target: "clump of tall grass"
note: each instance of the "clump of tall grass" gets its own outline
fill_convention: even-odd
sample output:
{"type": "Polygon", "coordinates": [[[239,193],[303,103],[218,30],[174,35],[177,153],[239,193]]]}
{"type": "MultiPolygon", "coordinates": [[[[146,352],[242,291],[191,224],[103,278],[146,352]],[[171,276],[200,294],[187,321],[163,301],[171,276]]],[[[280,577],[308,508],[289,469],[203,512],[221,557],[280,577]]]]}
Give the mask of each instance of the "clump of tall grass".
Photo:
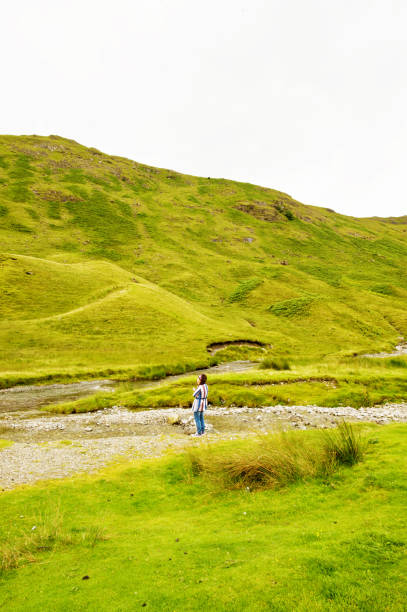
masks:
{"type": "Polygon", "coordinates": [[[200,474],[205,475],[225,488],[232,489],[248,488],[252,489],[281,488],[297,481],[327,477],[341,465],[351,465],[361,460],[365,451],[365,445],[360,435],[356,435],[351,425],[343,422],[335,433],[328,435],[324,433],[312,438],[296,433],[283,433],[261,437],[255,444],[251,443],[239,447],[232,452],[209,449],[202,451],[194,449],[189,452],[192,475],[200,474]]]}
{"type": "Polygon", "coordinates": [[[312,303],[316,298],[315,296],[306,296],[290,299],[275,303],[268,308],[269,312],[276,316],[288,317],[289,318],[307,314],[312,303]]]}
{"type": "Polygon", "coordinates": [[[6,541],[0,542],[0,574],[17,568],[25,563],[30,563],[36,561],[36,556],[42,552],[64,547],[81,545],[92,549],[97,542],[106,540],[107,536],[104,529],[99,526],[92,526],[84,528],[74,528],[68,529],[64,524],[64,518],[58,510],[51,516],[39,517],[33,521],[34,525],[22,530],[22,534],[13,541],[6,541]]]}
{"type": "Polygon", "coordinates": [[[290,365],[287,359],[283,358],[274,358],[266,357],[260,362],[259,367],[261,369],[287,370],[290,370],[290,365]]]}
{"type": "Polygon", "coordinates": [[[366,441],[362,436],[360,432],[356,433],[351,424],[344,421],[339,424],[337,429],[330,431],[324,430],[324,447],[326,455],[332,459],[335,463],[345,465],[353,465],[362,460],[366,450],[366,441]]]}
{"type": "Polygon", "coordinates": [[[228,298],[228,302],[232,303],[236,302],[240,302],[244,301],[248,294],[259,286],[263,282],[261,279],[253,278],[252,279],[248,279],[239,284],[237,288],[235,288],[228,298]]]}
{"type": "Polygon", "coordinates": [[[239,448],[232,452],[228,451],[220,453],[207,451],[203,453],[190,452],[192,470],[194,474],[202,473],[219,482],[227,488],[237,489],[249,487],[250,489],[279,488],[299,480],[317,476],[323,463],[325,455],[321,448],[317,449],[307,444],[303,437],[296,436],[287,434],[261,437],[257,443],[239,448]]]}
{"type": "Polygon", "coordinates": [[[384,367],[391,369],[392,368],[407,368],[407,361],[405,358],[401,357],[395,357],[387,360],[384,360],[384,367]]]}

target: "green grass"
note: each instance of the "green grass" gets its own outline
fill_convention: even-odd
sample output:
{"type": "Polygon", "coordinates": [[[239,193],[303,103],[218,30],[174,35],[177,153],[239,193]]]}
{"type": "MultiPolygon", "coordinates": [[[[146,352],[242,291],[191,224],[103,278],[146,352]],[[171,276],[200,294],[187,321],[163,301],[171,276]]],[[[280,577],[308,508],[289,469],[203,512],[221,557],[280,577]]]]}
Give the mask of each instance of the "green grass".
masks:
{"type": "MultiPolygon", "coordinates": [[[[328,476],[299,480],[281,489],[228,490],[204,474],[193,475],[187,455],[112,468],[98,474],[3,493],[0,499],[2,521],[0,525],[1,539],[18,555],[18,562],[4,571],[0,584],[0,604],[6,610],[131,610],[143,607],[159,612],[175,610],[264,610],[403,611],[407,597],[406,570],[406,424],[383,427],[368,426],[362,430],[372,443],[364,460],[353,467],[340,467],[328,476]],[[33,540],[31,529],[36,524],[42,525],[43,537],[33,540]],[[53,515],[63,517],[56,524],[53,529],[53,515]]],[[[234,452],[250,446],[250,442],[225,444],[218,452],[234,452]]],[[[319,436],[318,432],[299,432],[298,437],[311,444],[319,436]]]]}
{"type": "Polygon", "coordinates": [[[326,454],[336,462],[342,465],[354,465],[363,459],[366,449],[366,444],[359,434],[355,432],[354,426],[343,421],[333,433],[329,432],[324,432],[325,440],[324,450],[326,454]]]}
{"type": "Polygon", "coordinates": [[[68,368],[64,370],[51,372],[43,371],[12,373],[5,372],[0,377],[0,388],[7,388],[18,385],[29,384],[68,383],[85,379],[89,380],[110,378],[116,381],[138,381],[159,380],[168,376],[179,374],[216,365],[223,360],[221,357],[207,355],[199,360],[180,363],[172,363],[152,365],[146,365],[120,368],[110,367],[101,369],[95,368],[68,368]]]}
{"type": "Polygon", "coordinates": [[[135,370],[139,367],[205,361],[208,343],[244,338],[272,345],[273,356],[298,365],[325,362],[345,355],[392,349],[400,335],[407,335],[407,282],[404,274],[407,264],[407,242],[404,217],[399,220],[349,218],[318,207],[306,206],[279,191],[233,181],[189,176],[109,155],[56,136],[0,136],[0,285],[0,379],[45,381],[63,373],[72,378],[91,372],[135,370]]]}
{"type": "MultiPolygon", "coordinates": [[[[249,406],[290,405],[349,406],[356,408],[378,405],[388,402],[404,402],[407,396],[407,381],[403,371],[406,358],[398,357],[395,365],[388,363],[395,358],[378,360],[360,359],[346,360],[311,366],[290,366],[287,371],[287,362],[283,359],[276,361],[273,366],[267,357],[264,362],[268,368],[231,374],[213,374],[209,376],[209,401],[214,406],[249,406]]],[[[45,406],[43,410],[59,413],[88,412],[116,405],[139,409],[166,407],[188,407],[191,403],[191,389],[196,380],[195,376],[186,376],[174,381],[164,381],[158,386],[141,389],[119,389],[112,393],[101,393],[86,397],[76,401],[45,406]]]]}
{"type": "Polygon", "coordinates": [[[1,450],[10,446],[15,442],[5,439],[0,439],[0,450],[1,450]]]}
{"type": "Polygon", "coordinates": [[[309,297],[302,297],[300,298],[296,298],[275,303],[269,309],[271,313],[277,316],[282,317],[293,317],[303,315],[308,313],[309,307],[315,298],[309,297]]]}
{"type": "Polygon", "coordinates": [[[259,365],[260,369],[264,369],[285,370],[290,370],[290,364],[286,359],[282,358],[278,359],[274,359],[270,357],[266,357],[261,361],[259,365]]]}
{"type": "Polygon", "coordinates": [[[240,302],[244,301],[251,291],[255,289],[260,285],[262,281],[258,279],[249,279],[238,285],[238,287],[229,295],[228,301],[232,303],[235,302],[240,302]]]}
{"type": "MultiPolygon", "coordinates": [[[[44,514],[38,514],[33,520],[34,524],[31,529],[16,527],[12,537],[0,543],[0,580],[6,576],[9,572],[29,563],[33,563],[45,551],[55,552],[66,547],[94,547],[98,541],[103,541],[108,539],[103,527],[95,525],[79,528],[74,527],[66,528],[67,519],[62,515],[58,506],[51,509],[47,508],[44,514]]],[[[25,519],[24,515],[20,515],[19,519],[25,519]]]]}

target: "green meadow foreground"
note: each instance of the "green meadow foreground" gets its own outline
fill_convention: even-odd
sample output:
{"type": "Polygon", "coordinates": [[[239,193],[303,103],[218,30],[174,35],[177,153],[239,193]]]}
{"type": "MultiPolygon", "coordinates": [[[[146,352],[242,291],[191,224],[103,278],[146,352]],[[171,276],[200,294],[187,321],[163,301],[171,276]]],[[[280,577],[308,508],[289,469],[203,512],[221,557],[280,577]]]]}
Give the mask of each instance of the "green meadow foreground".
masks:
{"type": "Polygon", "coordinates": [[[253,478],[253,447],[254,441],[229,443],[216,448],[133,464],[125,464],[91,476],[15,490],[1,495],[2,571],[0,585],[0,605],[9,610],[134,610],[144,607],[151,610],[327,610],[404,611],[407,596],[406,517],[407,425],[397,424],[382,427],[366,425],[361,434],[369,441],[364,459],[358,464],[329,466],[321,459],[311,461],[303,448],[318,449],[320,432],[297,432],[285,448],[291,459],[291,470],[281,471],[281,464],[274,464],[277,481],[259,477],[259,465],[253,478]],[[225,478],[216,473],[219,466],[236,465],[243,455],[251,469],[244,478],[225,478]]]}

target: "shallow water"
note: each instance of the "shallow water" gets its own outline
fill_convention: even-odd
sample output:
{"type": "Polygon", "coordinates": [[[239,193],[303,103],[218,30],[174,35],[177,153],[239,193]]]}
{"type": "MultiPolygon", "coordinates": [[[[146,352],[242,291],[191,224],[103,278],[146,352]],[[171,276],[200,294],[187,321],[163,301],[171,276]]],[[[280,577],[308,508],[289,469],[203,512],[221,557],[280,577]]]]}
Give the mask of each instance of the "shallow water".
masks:
{"type": "Polygon", "coordinates": [[[396,346],[394,351],[390,353],[376,353],[360,355],[363,357],[372,358],[384,358],[400,356],[405,355],[407,354],[407,342],[402,342],[404,343],[401,343],[396,346]]]}
{"type": "Polygon", "coordinates": [[[69,401],[102,391],[113,390],[114,381],[104,380],[82,381],[74,383],[64,384],[57,384],[36,386],[32,385],[28,386],[19,386],[7,389],[0,390],[0,412],[12,412],[16,411],[37,409],[48,404],[69,401]]]}
{"type": "Polygon", "coordinates": [[[21,386],[0,390],[0,413],[37,410],[46,405],[71,401],[103,391],[114,391],[122,386],[127,390],[158,387],[164,383],[203,372],[208,374],[231,373],[243,372],[252,369],[256,364],[249,361],[236,361],[178,375],[173,375],[157,381],[139,381],[122,383],[112,380],[103,380],[83,381],[66,384],[37,385],[21,386]]]}

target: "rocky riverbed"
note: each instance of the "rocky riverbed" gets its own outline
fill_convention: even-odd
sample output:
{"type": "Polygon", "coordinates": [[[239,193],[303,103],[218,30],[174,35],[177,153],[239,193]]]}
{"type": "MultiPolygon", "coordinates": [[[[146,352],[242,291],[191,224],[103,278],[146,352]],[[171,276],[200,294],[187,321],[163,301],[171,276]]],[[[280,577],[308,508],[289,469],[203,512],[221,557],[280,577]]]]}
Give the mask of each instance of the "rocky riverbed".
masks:
{"type": "Polygon", "coordinates": [[[407,404],[390,404],[378,407],[356,409],[349,407],[289,406],[275,406],[254,408],[244,407],[210,407],[206,415],[208,431],[202,438],[194,438],[190,435],[194,430],[193,421],[190,409],[159,409],[134,412],[118,406],[92,413],[46,416],[38,411],[3,413],[0,419],[0,438],[10,440],[13,444],[0,450],[0,489],[4,490],[41,480],[67,477],[79,472],[92,472],[114,461],[159,456],[169,450],[178,450],[191,446],[286,429],[301,429],[334,427],[340,420],[373,422],[381,424],[397,421],[407,422],[407,404]]]}

